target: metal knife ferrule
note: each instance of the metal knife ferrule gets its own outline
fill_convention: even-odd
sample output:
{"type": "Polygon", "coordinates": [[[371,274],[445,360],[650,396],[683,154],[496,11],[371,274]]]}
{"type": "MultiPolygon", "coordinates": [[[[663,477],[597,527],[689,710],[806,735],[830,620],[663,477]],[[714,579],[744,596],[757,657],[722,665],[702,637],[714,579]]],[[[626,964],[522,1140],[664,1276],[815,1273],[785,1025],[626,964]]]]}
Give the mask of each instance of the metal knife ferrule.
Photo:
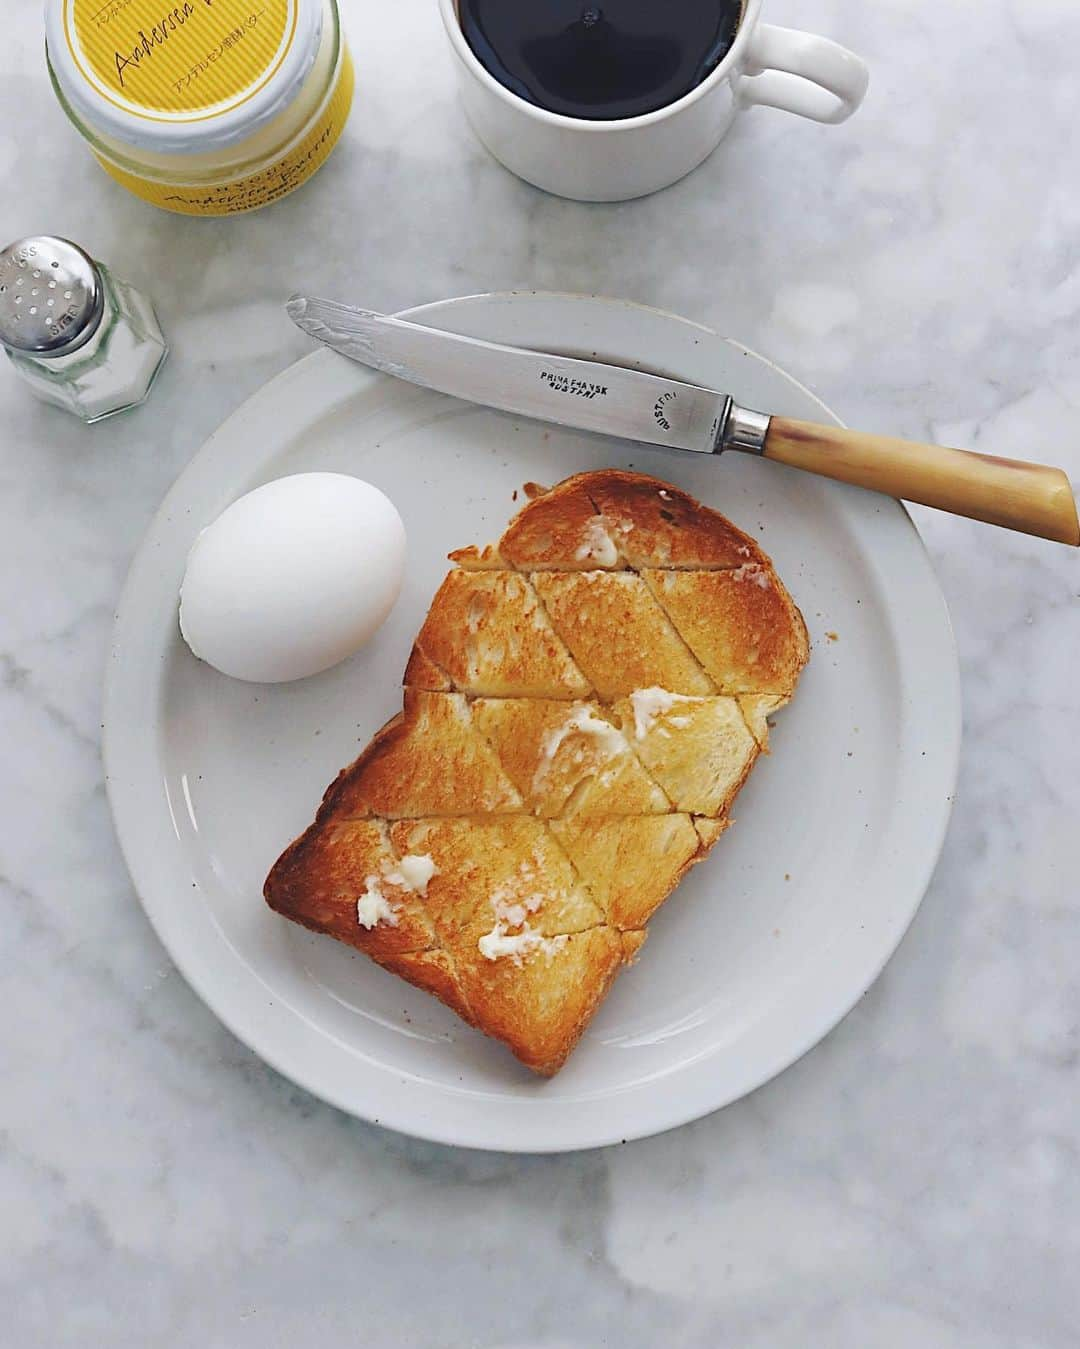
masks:
{"type": "Polygon", "coordinates": [[[742,407],[729,398],[722,421],[714,452],[719,454],[727,450],[733,450],[760,456],[764,454],[771,416],[742,407]]]}

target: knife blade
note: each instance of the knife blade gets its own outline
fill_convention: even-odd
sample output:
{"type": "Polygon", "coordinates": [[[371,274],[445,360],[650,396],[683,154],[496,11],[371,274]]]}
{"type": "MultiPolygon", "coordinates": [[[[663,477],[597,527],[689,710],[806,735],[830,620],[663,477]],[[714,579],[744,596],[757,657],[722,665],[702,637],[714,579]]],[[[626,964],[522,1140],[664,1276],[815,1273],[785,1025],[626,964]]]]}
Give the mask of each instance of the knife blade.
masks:
{"type": "Polygon", "coordinates": [[[632,369],[478,340],[332,301],[296,295],[285,306],[296,325],[327,346],[356,361],[396,377],[439,392],[507,412],[565,426],[678,449],[710,454],[718,451],[736,407],[725,393],[632,369]]]}

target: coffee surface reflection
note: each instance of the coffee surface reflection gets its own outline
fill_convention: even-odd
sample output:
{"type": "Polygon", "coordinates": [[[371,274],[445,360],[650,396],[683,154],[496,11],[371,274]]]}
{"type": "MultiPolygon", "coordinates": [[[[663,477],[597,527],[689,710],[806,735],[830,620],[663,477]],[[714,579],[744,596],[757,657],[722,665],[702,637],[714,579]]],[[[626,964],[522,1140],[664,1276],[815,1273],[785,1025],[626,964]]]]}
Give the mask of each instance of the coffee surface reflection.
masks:
{"type": "Polygon", "coordinates": [[[606,0],[601,5],[574,0],[460,0],[459,10],[463,32],[476,57],[501,84],[528,102],[569,117],[610,120],[639,116],[662,108],[688,94],[712,72],[730,49],[741,20],[742,0],[606,0]]]}

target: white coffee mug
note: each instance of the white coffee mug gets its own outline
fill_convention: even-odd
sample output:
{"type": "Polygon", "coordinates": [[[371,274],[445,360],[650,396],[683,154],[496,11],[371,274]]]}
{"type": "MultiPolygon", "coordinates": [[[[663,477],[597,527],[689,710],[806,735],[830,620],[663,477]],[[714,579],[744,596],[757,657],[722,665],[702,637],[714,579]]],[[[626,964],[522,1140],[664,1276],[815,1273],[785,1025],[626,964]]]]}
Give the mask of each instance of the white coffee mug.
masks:
{"type": "Polygon", "coordinates": [[[740,110],[756,105],[778,108],[818,122],[836,124],[845,120],[862,104],[870,74],[862,59],[829,39],[761,22],[762,0],[745,0],[743,17],[733,45],[716,69],[688,95],[650,114],[618,120],[579,119],[551,112],[524,100],[497,81],[478,60],[466,40],[458,18],[457,0],[438,0],[453,51],[466,114],[479,139],[507,168],[531,183],[554,194],[583,201],[619,201],[647,195],[673,184],[697,167],[717,147],[740,110]]]}

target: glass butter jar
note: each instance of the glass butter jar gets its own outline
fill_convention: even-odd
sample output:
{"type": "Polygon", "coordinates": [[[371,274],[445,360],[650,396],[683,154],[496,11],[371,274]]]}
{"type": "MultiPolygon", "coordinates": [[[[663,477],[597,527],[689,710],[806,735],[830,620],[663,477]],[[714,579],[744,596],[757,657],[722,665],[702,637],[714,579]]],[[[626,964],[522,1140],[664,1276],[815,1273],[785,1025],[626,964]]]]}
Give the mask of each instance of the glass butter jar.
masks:
{"type": "Polygon", "coordinates": [[[105,0],[47,0],[46,19],[47,58],[54,89],[68,116],[107,173],[140,198],[167,210],[195,216],[226,216],[253,210],[280,199],[307,181],[333,151],[351,108],[354,73],[340,26],[337,0],[105,0]]]}
{"type": "Polygon", "coordinates": [[[144,402],[168,349],[149,300],[71,242],[47,235],[20,240],[0,251],[0,341],[17,371],[35,396],[91,423],[144,402]]]}

